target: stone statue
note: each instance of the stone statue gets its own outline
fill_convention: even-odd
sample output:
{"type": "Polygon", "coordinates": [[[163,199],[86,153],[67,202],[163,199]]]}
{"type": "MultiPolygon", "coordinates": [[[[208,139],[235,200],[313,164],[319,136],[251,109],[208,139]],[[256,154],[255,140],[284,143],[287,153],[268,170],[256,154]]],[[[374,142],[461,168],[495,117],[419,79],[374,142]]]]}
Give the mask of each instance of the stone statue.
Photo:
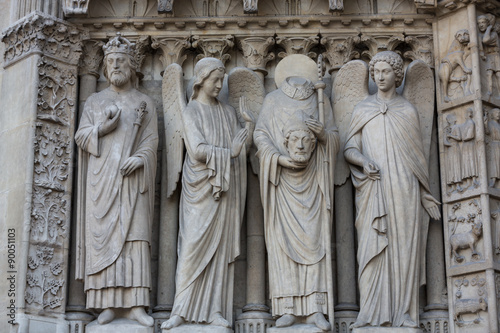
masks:
{"type": "Polygon", "coordinates": [[[446,160],[447,184],[449,186],[448,195],[455,191],[463,192],[463,188],[461,187],[462,179],[462,156],[460,146],[460,142],[462,141],[462,137],[460,129],[460,125],[456,124],[457,120],[455,114],[448,114],[446,120],[448,125],[445,128],[444,145],[447,149],[445,157],[446,160]]]}
{"type": "Polygon", "coordinates": [[[126,316],[146,326],[153,326],[154,320],[144,312],[149,305],[149,293],[151,285],[150,255],[151,228],[153,217],[157,148],[158,142],[157,117],[152,99],[135,89],[136,75],[136,65],[134,59],[134,45],[119,35],[103,46],[105,55],[103,71],[110,84],[108,88],[89,97],[86,102],[75,140],[79,148],[78,220],[77,259],[78,263],[76,277],[84,280],[87,297],[87,308],[103,309],[98,318],[98,324],[104,324],[112,321],[120,309],[129,309],[126,316]]]}
{"type": "Polygon", "coordinates": [[[500,180],[500,109],[495,108],[488,111],[487,117],[485,121],[484,129],[487,136],[488,158],[488,169],[489,187],[497,187],[500,180]]]}
{"type": "Polygon", "coordinates": [[[465,182],[465,188],[473,187],[477,187],[479,185],[478,178],[478,163],[476,151],[475,134],[475,123],[473,119],[473,108],[468,108],[466,112],[466,118],[465,122],[461,126],[461,137],[463,142],[461,151],[462,155],[462,177],[465,182]]]}
{"type": "Polygon", "coordinates": [[[481,45],[480,52],[482,57],[486,62],[486,70],[488,81],[488,95],[493,95],[493,77],[496,76],[497,90],[500,90],[500,43],[498,31],[499,26],[495,24],[496,19],[493,14],[478,15],[477,23],[480,34],[480,47],[481,45]]]}
{"type": "Polygon", "coordinates": [[[465,65],[465,58],[467,58],[470,53],[470,49],[469,44],[470,40],[469,31],[466,29],[461,29],[456,32],[454,41],[452,43],[445,57],[441,61],[439,69],[439,77],[445,102],[450,102],[451,100],[449,92],[449,87],[451,82],[456,82],[460,84],[464,95],[469,94],[470,93],[468,87],[472,70],[465,65]],[[462,75],[458,74],[458,69],[460,69],[462,75]]]}
{"type": "Polygon", "coordinates": [[[260,175],[261,197],[264,209],[265,235],[268,254],[270,292],[273,316],[277,316],[276,327],[287,327],[304,322],[314,325],[324,331],[331,330],[333,319],[333,296],[331,288],[331,235],[333,207],[333,171],[338,145],[338,133],[334,123],[330,104],[327,100],[324,106],[324,123],[319,121],[321,112],[318,107],[318,98],[312,80],[316,81],[316,63],[305,55],[290,55],[280,62],[276,70],[276,78],[280,77],[280,71],[289,76],[282,80],[276,79],[278,89],[266,96],[254,133],[254,141],[258,149],[257,155],[260,163],[260,175]],[[309,69],[310,75],[305,77],[295,76],[301,72],[306,74],[309,69]],[[330,324],[325,318],[325,314],[329,316],[330,324]]]}
{"type": "MultiPolygon", "coordinates": [[[[244,98],[240,102],[240,111],[247,124],[243,129],[234,109],[217,98],[222,87],[225,71],[223,63],[216,58],[204,58],[197,63],[194,69],[195,78],[191,100],[182,112],[183,136],[187,151],[182,172],[182,189],[179,212],[178,258],[176,276],[176,294],[170,319],[162,324],[162,328],[169,330],[186,323],[208,324],[228,330],[232,325],[234,272],[234,262],[240,251],[240,228],[244,212],[246,189],[246,148],[250,145],[253,122],[248,113],[244,98]]],[[[177,79],[181,86],[182,74],[177,79]]]]}
{"type": "MultiPolygon", "coordinates": [[[[370,62],[369,71],[378,88],[378,93],[368,96],[368,83],[365,64],[357,62],[347,67],[347,73],[338,74],[341,78],[350,77],[355,81],[362,77],[365,82],[357,83],[360,87],[358,94],[362,94],[365,98],[353,108],[351,120],[345,136],[344,156],[351,168],[353,183],[356,189],[356,204],[357,214],[355,224],[357,229],[360,301],[360,311],[353,328],[368,326],[382,326],[418,328],[419,301],[419,287],[425,278],[425,253],[428,221],[425,211],[434,219],[440,219],[439,202],[430,194],[428,174],[429,143],[422,140],[422,132],[432,128],[433,100],[433,77],[430,68],[421,61],[415,61],[409,66],[403,96],[396,94],[396,88],[402,83],[404,75],[402,58],[394,52],[386,51],[375,55],[370,62]],[[426,126],[420,127],[422,121],[426,126]]],[[[338,83],[334,84],[344,84],[347,89],[355,87],[344,82],[338,83]]]]}

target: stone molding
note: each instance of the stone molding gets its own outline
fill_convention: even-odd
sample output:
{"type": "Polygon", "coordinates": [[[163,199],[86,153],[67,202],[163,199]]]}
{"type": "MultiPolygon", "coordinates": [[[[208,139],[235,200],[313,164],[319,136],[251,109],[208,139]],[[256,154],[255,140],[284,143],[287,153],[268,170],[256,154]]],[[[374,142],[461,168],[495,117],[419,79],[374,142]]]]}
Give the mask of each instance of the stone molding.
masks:
{"type": "Polygon", "coordinates": [[[19,20],[3,32],[2,40],[5,44],[5,52],[4,57],[5,63],[4,67],[7,67],[23,58],[33,54],[42,54],[47,57],[51,57],[60,61],[74,65],[78,64],[82,50],[81,41],[82,35],[82,31],[77,28],[73,25],[49,15],[36,11],[31,14],[19,20]]]}

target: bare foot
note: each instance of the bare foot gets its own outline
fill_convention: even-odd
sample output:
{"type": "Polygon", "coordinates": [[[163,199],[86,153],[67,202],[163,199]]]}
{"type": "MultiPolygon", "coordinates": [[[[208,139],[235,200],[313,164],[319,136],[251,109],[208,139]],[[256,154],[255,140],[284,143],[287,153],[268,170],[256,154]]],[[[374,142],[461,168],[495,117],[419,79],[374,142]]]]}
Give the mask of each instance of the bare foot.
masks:
{"type": "Polygon", "coordinates": [[[292,326],[295,322],[296,319],[294,315],[288,314],[286,314],[276,320],[276,327],[287,327],[292,326]]]}
{"type": "Polygon", "coordinates": [[[308,321],[314,324],[315,326],[324,331],[329,331],[331,328],[331,326],[329,322],[327,321],[322,313],[317,312],[308,317],[308,321]]]}
{"type": "Polygon", "coordinates": [[[181,325],[185,323],[184,319],[178,315],[174,315],[168,320],[162,323],[161,327],[162,329],[166,329],[168,330],[181,325]]]}
{"type": "Polygon", "coordinates": [[[99,324],[102,325],[106,324],[112,321],[115,317],[115,312],[111,309],[106,309],[98,316],[98,320],[97,318],[99,324]]]}
{"type": "Polygon", "coordinates": [[[154,319],[146,313],[144,307],[133,307],[130,311],[129,316],[128,314],[129,319],[134,320],[135,320],[144,326],[151,327],[154,325],[154,319]]]}
{"type": "Polygon", "coordinates": [[[220,313],[216,313],[213,317],[209,324],[212,325],[224,327],[230,328],[231,326],[228,321],[224,318],[222,316],[220,313]]]}

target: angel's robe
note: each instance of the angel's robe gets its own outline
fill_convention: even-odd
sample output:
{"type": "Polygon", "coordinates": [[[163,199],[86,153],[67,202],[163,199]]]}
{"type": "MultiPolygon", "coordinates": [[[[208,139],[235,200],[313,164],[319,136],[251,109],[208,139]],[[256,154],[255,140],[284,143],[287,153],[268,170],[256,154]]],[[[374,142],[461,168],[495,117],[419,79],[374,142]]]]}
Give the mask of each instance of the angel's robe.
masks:
{"type": "Polygon", "coordinates": [[[327,99],[325,97],[325,121],[326,141],[322,143],[318,142],[306,168],[299,170],[284,168],[277,163],[280,155],[290,156],[284,143],[288,123],[296,116],[300,122],[311,117],[318,119],[318,103],[316,94],[308,80],[306,86],[290,85],[286,80],[279,90],[274,91],[266,96],[254,133],[254,141],[258,149],[257,155],[260,163],[260,177],[261,195],[264,211],[265,235],[269,265],[269,281],[273,315],[293,314],[297,316],[306,316],[316,312],[328,314],[328,307],[333,301],[333,296],[329,292],[328,285],[331,281],[331,255],[330,250],[333,201],[333,176],[335,157],[339,147],[339,136],[333,120],[333,113],[327,99]]]}
{"type": "Polygon", "coordinates": [[[85,289],[87,293],[87,308],[97,308],[149,306],[149,290],[151,286],[150,257],[151,230],[153,218],[157,150],[158,140],[157,117],[152,99],[134,89],[118,93],[109,88],[89,97],[86,102],[75,140],[79,148],[78,220],[77,225],[78,240],[77,278],[85,278],[85,289]],[[98,137],[98,127],[106,120],[105,109],[114,104],[122,111],[116,129],[102,137],[98,137]],[[140,158],[144,165],[125,177],[120,172],[120,168],[129,156],[131,150],[131,156],[140,158]],[[133,142],[134,123],[141,100],[147,103],[147,112],[133,142]]]}
{"type": "Polygon", "coordinates": [[[427,224],[423,218],[424,210],[421,204],[421,187],[429,192],[427,163],[424,153],[417,109],[400,95],[385,103],[377,100],[376,95],[371,95],[354,108],[344,151],[354,148],[380,168],[380,180],[370,180],[360,167],[351,165],[353,183],[356,189],[355,203],[357,212],[355,224],[358,236],[358,249],[357,258],[359,266],[360,310],[355,326],[409,326],[418,324],[418,312],[419,285],[425,280],[425,249],[427,230],[427,224]]]}
{"type": "Polygon", "coordinates": [[[216,105],[207,105],[192,99],[182,114],[184,129],[184,139],[187,151],[183,169],[179,219],[178,254],[176,277],[176,293],[171,316],[178,315],[188,322],[204,323],[210,321],[214,314],[219,313],[231,324],[233,308],[232,304],[233,296],[234,262],[240,251],[240,229],[244,211],[246,192],[246,154],[244,146],[238,157],[231,159],[231,150],[233,139],[241,128],[233,108],[220,102],[216,105]]]}

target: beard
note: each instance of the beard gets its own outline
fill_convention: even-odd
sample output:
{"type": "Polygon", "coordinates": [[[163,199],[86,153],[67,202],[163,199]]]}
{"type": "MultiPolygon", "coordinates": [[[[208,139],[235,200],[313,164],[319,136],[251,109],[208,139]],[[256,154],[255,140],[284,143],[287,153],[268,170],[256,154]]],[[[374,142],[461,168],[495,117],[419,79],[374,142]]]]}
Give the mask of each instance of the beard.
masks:
{"type": "Polygon", "coordinates": [[[290,158],[294,161],[300,163],[306,163],[310,160],[311,156],[311,153],[302,154],[298,154],[293,152],[290,152],[290,158]]]}
{"type": "Polygon", "coordinates": [[[130,70],[124,72],[122,71],[118,71],[114,70],[116,71],[111,71],[109,76],[110,82],[113,86],[121,87],[130,81],[131,75],[132,75],[130,70]]]}

